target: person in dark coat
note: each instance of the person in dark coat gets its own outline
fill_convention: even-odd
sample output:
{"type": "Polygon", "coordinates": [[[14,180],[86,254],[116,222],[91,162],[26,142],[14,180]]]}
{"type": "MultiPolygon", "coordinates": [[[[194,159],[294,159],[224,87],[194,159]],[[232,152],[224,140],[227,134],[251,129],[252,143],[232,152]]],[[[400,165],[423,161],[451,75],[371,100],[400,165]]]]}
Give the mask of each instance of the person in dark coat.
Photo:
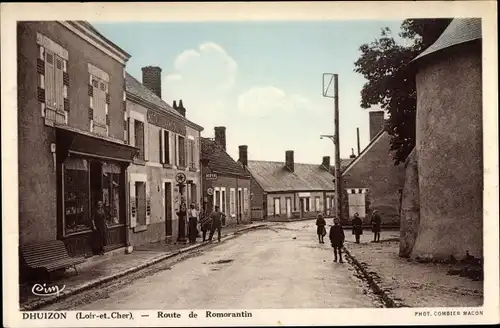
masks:
{"type": "Polygon", "coordinates": [[[360,237],[363,233],[362,225],[362,221],[358,213],[355,213],[353,218],[352,221],[352,232],[356,239],[356,243],[360,244],[360,237]]]}
{"type": "Polygon", "coordinates": [[[95,248],[96,252],[100,255],[104,255],[104,247],[106,246],[107,234],[106,213],[104,207],[103,201],[97,201],[97,208],[95,213],[94,213],[92,222],[92,226],[94,233],[95,248]]]}
{"type": "Polygon", "coordinates": [[[380,242],[381,222],[381,218],[379,213],[376,209],[373,213],[371,221],[372,225],[372,231],[374,234],[374,242],[380,242]]]}
{"type": "Polygon", "coordinates": [[[209,239],[210,243],[212,239],[215,232],[216,229],[218,233],[218,242],[222,241],[221,240],[221,236],[222,220],[224,215],[223,213],[219,211],[219,206],[215,206],[215,210],[210,214],[210,219],[212,220],[211,225],[211,229],[209,239]]]}
{"type": "Polygon", "coordinates": [[[324,236],[326,235],[326,231],[325,226],[326,226],[326,222],[321,213],[318,213],[318,216],[316,222],[318,239],[320,244],[323,244],[324,242],[324,236]]]}
{"type": "Polygon", "coordinates": [[[334,262],[338,262],[336,261],[339,260],[339,263],[343,263],[342,256],[342,249],[345,238],[344,232],[342,227],[340,224],[340,220],[337,218],[334,219],[334,224],[330,229],[329,238],[332,246],[334,250],[334,262]]]}
{"type": "Polygon", "coordinates": [[[189,209],[188,212],[189,222],[188,220],[189,228],[188,230],[189,234],[189,242],[191,243],[195,243],[198,235],[197,225],[198,221],[198,212],[195,208],[195,204],[191,204],[189,209]]]}

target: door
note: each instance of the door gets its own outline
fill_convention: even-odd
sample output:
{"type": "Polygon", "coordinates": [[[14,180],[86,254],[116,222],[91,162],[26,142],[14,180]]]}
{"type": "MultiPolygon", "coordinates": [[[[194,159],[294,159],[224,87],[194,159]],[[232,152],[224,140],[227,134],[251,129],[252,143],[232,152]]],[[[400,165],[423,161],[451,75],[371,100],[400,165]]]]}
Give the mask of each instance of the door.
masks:
{"type": "Polygon", "coordinates": [[[286,201],[286,208],[287,218],[290,218],[292,216],[291,203],[291,198],[288,198],[287,196],[286,201]]]}
{"type": "Polygon", "coordinates": [[[306,199],[304,198],[300,198],[300,215],[302,219],[304,217],[305,207],[305,201],[306,199]]]}
{"type": "Polygon", "coordinates": [[[165,204],[165,216],[166,232],[166,236],[168,237],[172,236],[172,184],[169,182],[165,182],[164,186],[165,192],[164,198],[165,204]]]}

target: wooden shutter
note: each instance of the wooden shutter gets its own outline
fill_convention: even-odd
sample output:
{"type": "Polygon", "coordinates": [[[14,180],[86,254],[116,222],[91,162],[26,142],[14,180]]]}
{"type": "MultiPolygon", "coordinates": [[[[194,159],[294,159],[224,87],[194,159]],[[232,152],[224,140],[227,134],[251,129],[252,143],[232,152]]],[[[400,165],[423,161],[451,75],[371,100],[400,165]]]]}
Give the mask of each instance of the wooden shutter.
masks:
{"type": "Polygon", "coordinates": [[[170,149],[171,149],[170,144],[169,131],[165,130],[163,131],[164,135],[164,149],[165,163],[170,164],[171,164],[171,160],[170,149]]]}
{"type": "Polygon", "coordinates": [[[64,64],[62,59],[58,56],[54,56],[55,61],[54,64],[54,90],[55,104],[56,110],[61,112],[64,111],[64,104],[63,81],[63,66],[64,64]]]}
{"type": "Polygon", "coordinates": [[[160,156],[160,163],[165,163],[165,137],[164,130],[160,129],[159,134],[159,138],[160,156]]]}
{"type": "Polygon", "coordinates": [[[136,146],[135,143],[135,130],[134,121],[136,121],[132,118],[130,118],[128,119],[129,123],[129,144],[132,146],[136,146]]]}
{"type": "Polygon", "coordinates": [[[137,223],[137,201],[136,194],[135,181],[131,181],[129,184],[129,193],[130,213],[130,227],[132,228],[136,227],[137,223]]]}
{"type": "Polygon", "coordinates": [[[142,127],[143,125],[143,138],[144,156],[144,160],[147,161],[148,161],[149,157],[149,127],[147,123],[148,122],[143,122],[142,127]]]}
{"type": "Polygon", "coordinates": [[[151,185],[149,181],[146,181],[145,184],[145,190],[146,198],[145,202],[146,208],[146,221],[145,219],[146,225],[148,225],[150,224],[151,214],[151,204],[150,185],[151,185]]]}
{"type": "Polygon", "coordinates": [[[54,69],[55,55],[51,52],[45,49],[45,103],[47,107],[52,109],[56,109],[55,86],[55,67],[54,69]]]}

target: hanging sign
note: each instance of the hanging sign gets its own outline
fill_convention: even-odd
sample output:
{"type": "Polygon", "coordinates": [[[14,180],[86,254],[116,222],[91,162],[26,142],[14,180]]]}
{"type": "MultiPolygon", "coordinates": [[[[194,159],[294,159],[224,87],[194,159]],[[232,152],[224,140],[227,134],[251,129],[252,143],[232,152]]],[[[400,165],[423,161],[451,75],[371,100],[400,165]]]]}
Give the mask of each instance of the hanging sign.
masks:
{"type": "Polygon", "coordinates": [[[207,194],[211,196],[212,195],[214,194],[214,189],[212,188],[208,188],[207,190],[207,194]]]}
{"type": "Polygon", "coordinates": [[[186,180],[186,175],[184,173],[180,172],[176,174],[175,179],[177,183],[181,184],[185,182],[186,180]]]}

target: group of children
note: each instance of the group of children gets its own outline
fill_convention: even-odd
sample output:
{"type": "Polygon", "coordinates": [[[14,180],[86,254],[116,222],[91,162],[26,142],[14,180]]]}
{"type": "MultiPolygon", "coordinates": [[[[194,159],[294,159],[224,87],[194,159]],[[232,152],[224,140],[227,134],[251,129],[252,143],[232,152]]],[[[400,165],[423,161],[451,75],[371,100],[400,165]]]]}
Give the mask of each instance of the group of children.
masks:
{"type": "MultiPolygon", "coordinates": [[[[342,249],[345,239],[344,228],[340,225],[340,221],[338,218],[334,218],[334,225],[331,226],[329,234],[330,243],[334,250],[334,262],[338,262],[343,263],[342,256],[342,249]]],[[[372,231],[374,234],[374,242],[380,242],[381,218],[376,209],[373,213],[371,222],[372,224],[372,231]]],[[[356,243],[360,244],[360,237],[363,233],[362,225],[362,221],[358,213],[355,213],[352,222],[352,232],[356,239],[356,243]]],[[[320,244],[324,244],[324,236],[326,236],[326,222],[321,213],[318,213],[318,217],[316,221],[318,239],[320,244]]]]}

